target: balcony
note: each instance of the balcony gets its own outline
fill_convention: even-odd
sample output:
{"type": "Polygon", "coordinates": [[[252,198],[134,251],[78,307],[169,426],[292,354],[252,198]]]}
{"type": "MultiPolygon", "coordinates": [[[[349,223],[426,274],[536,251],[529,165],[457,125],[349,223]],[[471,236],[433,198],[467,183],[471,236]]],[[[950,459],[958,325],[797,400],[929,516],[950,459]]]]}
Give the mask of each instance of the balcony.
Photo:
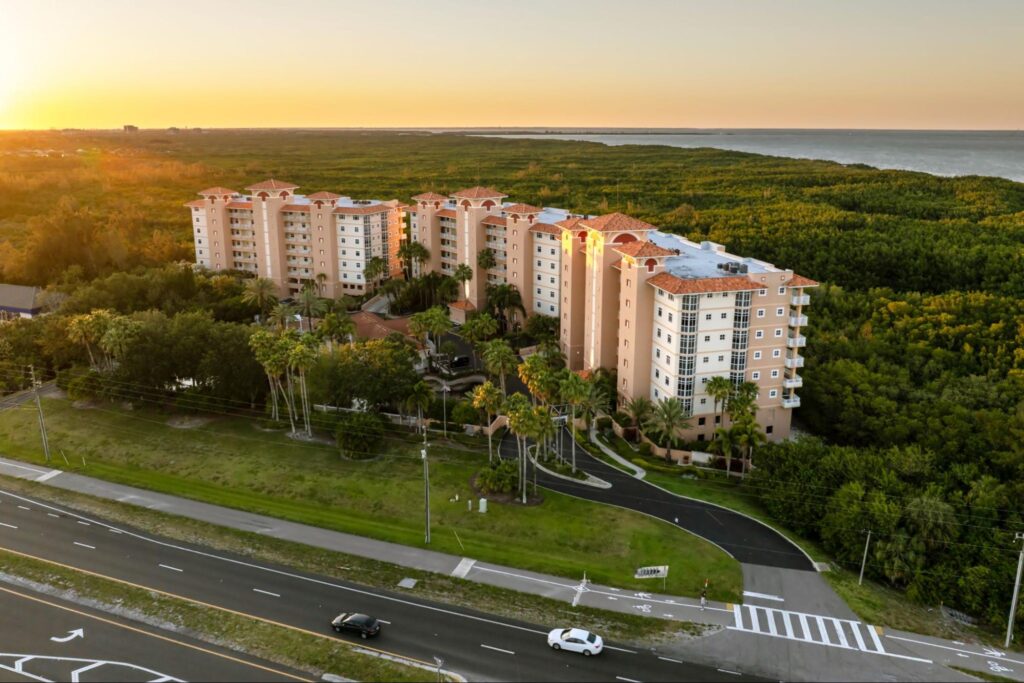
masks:
{"type": "Polygon", "coordinates": [[[801,376],[795,374],[791,377],[784,378],[783,384],[784,388],[791,389],[799,388],[803,386],[803,381],[801,376]]]}
{"type": "Polygon", "coordinates": [[[793,357],[787,357],[784,362],[785,367],[789,369],[793,369],[800,368],[804,367],[805,359],[801,356],[797,355],[793,357]]]}
{"type": "Polygon", "coordinates": [[[790,409],[800,408],[800,398],[796,395],[788,397],[783,397],[782,404],[783,408],[790,409]]]}
{"type": "Polygon", "coordinates": [[[806,326],[808,322],[807,316],[803,315],[791,315],[789,318],[789,327],[795,327],[806,326]]]}
{"type": "Polygon", "coordinates": [[[806,346],[806,337],[800,335],[796,336],[792,336],[787,338],[787,347],[792,348],[801,348],[806,346]]]}
{"type": "Polygon", "coordinates": [[[796,295],[792,296],[791,301],[791,305],[796,306],[800,306],[809,305],[810,301],[809,295],[805,294],[801,295],[796,295]]]}

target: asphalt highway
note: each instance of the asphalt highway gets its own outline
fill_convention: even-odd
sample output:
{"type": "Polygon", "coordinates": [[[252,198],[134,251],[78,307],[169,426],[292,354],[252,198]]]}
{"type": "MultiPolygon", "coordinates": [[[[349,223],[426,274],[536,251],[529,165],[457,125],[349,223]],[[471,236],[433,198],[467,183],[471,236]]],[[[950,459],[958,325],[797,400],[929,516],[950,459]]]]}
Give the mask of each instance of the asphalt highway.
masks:
{"type": "Polygon", "coordinates": [[[443,657],[445,669],[457,672],[471,680],[547,681],[718,681],[755,680],[734,671],[725,671],[692,664],[611,642],[601,656],[588,658],[547,648],[546,631],[569,624],[534,625],[359,585],[357,576],[335,578],[311,575],[206,548],[155,537],[0,489],[0,548],[51,561],[139,586],[266,620],[328,638],[336,638],[328,623],[340,611],[366,612],[385,622],[381,637],[368,641],[350,639],[359,646],[404,656],[433,666],[435,657],[443,657]]]}
{"type": "MultiPolygon", "coordinates": [[[[808,571],[815,571],[811,561],[791,542],[773,529],[753,519],[727,509],[697,500],[682,498],[634,477],[595,458],[577,444],[576,463],[578,468],[611,484],[611,488],[601,489],[538,472],[537,481],[540,486],[573,496],[637,511],[670,522],[717,545],[742,563],[808,571]]],[[[515,458],[517,453],[513,435],[506,433],[499,446],[502,457],[515,458]]],[[[563,429],[563,455],[570,458],[571,436],[567,429],[563,429]]]]}
{"type": "Polygon", "coordinates": [[[159,680],[174,681],[193,680],[216,681],[312,681],[312,676],[256,660],[178,635],[143,625],[21,588],[0,585],[0,680],[23,681],[148,681],[159,680]]]}

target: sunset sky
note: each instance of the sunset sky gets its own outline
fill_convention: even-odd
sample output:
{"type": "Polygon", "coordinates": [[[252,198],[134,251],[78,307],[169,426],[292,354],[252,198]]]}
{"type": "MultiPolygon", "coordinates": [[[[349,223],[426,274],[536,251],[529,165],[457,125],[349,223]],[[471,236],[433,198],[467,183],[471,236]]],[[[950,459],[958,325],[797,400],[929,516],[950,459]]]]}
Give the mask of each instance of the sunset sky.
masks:
{"type": "Polygon", "coordinates": [[[1024,129],[1024,2],[1017,0],[590,0],[520,0],[511,3],[476,0],[310,0],[219,2],[215,0],[0,0],[0,129],[67,127],[113,128],[129,122],[144,127],[555,126],[1024,129]]]}

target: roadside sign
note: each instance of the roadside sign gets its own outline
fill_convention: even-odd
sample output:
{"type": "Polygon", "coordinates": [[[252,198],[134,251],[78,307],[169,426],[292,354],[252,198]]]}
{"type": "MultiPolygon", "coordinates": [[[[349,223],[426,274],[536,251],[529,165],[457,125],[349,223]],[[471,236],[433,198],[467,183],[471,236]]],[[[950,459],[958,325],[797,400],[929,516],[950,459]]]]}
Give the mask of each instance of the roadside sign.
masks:
{"type": "Polygon", "coordinates": [[[638,568],[635,573],[634,578],[638,579],[661,578],[667,577],[669,568],[668,564],[661,566],[651,566],[638,568]]]}

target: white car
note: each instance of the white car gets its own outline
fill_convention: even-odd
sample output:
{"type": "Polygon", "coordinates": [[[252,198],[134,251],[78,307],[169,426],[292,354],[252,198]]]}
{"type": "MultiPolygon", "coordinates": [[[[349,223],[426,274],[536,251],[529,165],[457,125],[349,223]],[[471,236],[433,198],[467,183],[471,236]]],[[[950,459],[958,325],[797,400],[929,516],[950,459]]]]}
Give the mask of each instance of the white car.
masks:
{"type": "Polygon", "coordinates": [[[601,637],[582,629],[572,628],[565,629],[553,629],[548,635],[548,645],[555,650],[565,650],[580,653],[586,656],[601,654],[603,647],[603,641],[601,637]]]}

